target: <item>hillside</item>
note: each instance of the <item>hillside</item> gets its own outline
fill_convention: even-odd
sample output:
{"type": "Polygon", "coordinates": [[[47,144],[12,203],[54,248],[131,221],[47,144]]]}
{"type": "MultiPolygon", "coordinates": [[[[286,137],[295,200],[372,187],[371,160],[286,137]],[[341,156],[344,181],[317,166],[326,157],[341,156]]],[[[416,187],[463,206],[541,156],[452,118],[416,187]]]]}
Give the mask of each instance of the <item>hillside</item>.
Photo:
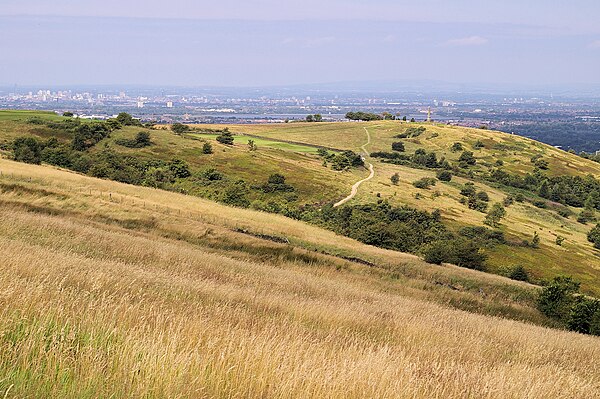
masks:
{"type": "MultiPolygon", "coordinates": [[[[507,214],[500,227],[510,242],[518,243],[524,240],[531,240],[536,231],[541,243],[537,249],[518,245],[501,245],[484,249],[489,256],[488,267],[491,272],[500,273],[515,265],[523,265],[536,279],[547,279],[560,274],[570,275],[582,282],[585,289],[596,294],[600,292],[600,253],[587,241],[586,236],[594,223],[583,224],[577,221],[581,207],[566,206],[540,197],[534,193],[483,179],[481,175],[500,169],[509,174],[519,176],[534,173],[536,166],[530,159],[537,157],[547,162],[547,168],[542,171],[549,176],[577,176],[585,179],[589,175],[600,178],[600,164],[541,143],[517,136],[493,131],[432,124],[404,123],[396,121],[354,123],[299,123],[280,125],[248,125],[228,126],[232,131],[273,138],[359,151],[366,141],[365,126],[372,136],[369,152],[391,152],[392,142],[403,142],[405,149],[404,154],[412,154],[419,149],[436,153],[438,159],[444,158],[455,165],[463,151],[450,151],[454,143],[462,143],[463,150],[472,151],[478,163],[468,168],[473,177],[463,175],[454,177],[451,182],[437,181],[436,185],[426,190],[415,188],[412,183],[423,178],[436,178],[436,171],[426,168],[416,168],[412,165],[390,164],[377,157],[368,158],[375,166],[375,178],[363,184],[355,200],[366,204],[383,198],[393,204],[405,204],[426,210],[439,209],[444,219],[456,226],[482,226],[486,213],[471,209],[461,203],[460,191],[466,182],[474,182],[477,189],[489,194],[489,204],[503,202],[504,198],[522,193],[528,200],[505,207],[507,214]],[[410,128],[420,128],[426,129],[416,137],[402,139],[395,137],[410,128]],[[390,179],[395,172],[400,176],[398,185],[391,184],[390,179]],[[533,203],[537,200],[543,201],[546,208],[540,208],[533,203]],[[565,238],[560,246],[556,244],[557,237],[565,238]],[[496,161],[501,161],[501,167],[497,167],[496,161]]],[[[361,177],[369,175],[365,169],[361,177]]]]}
{"type": "Polygon", "coordinates": [[[535,287],[496,276],[451,266],[430,266],[413,256],[368,246],[319,228],[281,216],[225,206],[191,196],[92,178],[53,168],[0,160],[0,245],[4,258],[0,272],[0,376],[0,390],[7,397],[234,397],[504,397],[598,397],[598,338],[532,325],[552,323],[531,307],[535,287]]]}

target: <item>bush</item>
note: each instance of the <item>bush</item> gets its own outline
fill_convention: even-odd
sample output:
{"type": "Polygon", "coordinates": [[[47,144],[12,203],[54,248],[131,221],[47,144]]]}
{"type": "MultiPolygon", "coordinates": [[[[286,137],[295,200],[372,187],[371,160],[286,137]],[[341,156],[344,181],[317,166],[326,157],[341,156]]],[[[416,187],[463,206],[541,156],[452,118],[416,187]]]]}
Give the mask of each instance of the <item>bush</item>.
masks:
{"type": "Polygon", "coordinates": [[[43,147],[41,143],[35,138],[31,137],[19,137],[14,140],[12,144],[13,154],[13,159],[16,161],[33,164],[41,164],[41,155],[43,147]]]}
{"type": "Polygon", "coordinates": [[[141,124],[139,120],[134,118],[129,114],[121,111],[115,119],[120,125],[127,126],[141,126],[141,124]]]}
{"type": "Polygon", "coordinates": [[[420,189],[427,189],[431,186],[435,186],[436,182],[436,178],[423,178],[413,182],[413,186],[420,189]]]}
{"type": "Polygon", "coordinates": [[[203,154],[211,154],[213,153],[213,149],[211,144],[207,142],[203,144],[202,150],[203,154]]]}
{"type": "Polygon", "coordinates": [[[529,276],[526,270],[523,266],[519,265],[517,265],[512,268],[507,276],[511,279],[519,281],[523,281],[528,282],[529,280],[529,276]]]}
{"type": "Polygon", "coordinates": [[[191,172],[190,172],[188,164],[184,161],[179,159],[173,159],[168,165],[169,170],[170,170],[174,177],[179,178],[186,178],[190,176],[191,176],[191,172]]]}
{"type": "Polygon", "coordinates": [[[546,286],[542,290],[538,298],[537,308],[545,315],[554,319],[565,321],[569,315],[570,309],[574,302],[574,294],[578,292],[580,284],[569,277],[559,276],[561,277],[556,277],[546,286]]]}
{"type": "Polygon", "coordinates": [[[115,140],[116,144],[130,148],[142,148],[151,145],[150,134],[142,131],[137,133],[134,139],[126,139],[124,138],[115,140]]]}
{"type": "Polygon", "coordinates": [[[451,172],[446,170],[441,170],[443,171],[439,171],[436,175],[437,179],[441,181],[447,182],[451,181],[452,177],[453,176],[451,172]]]}
{"type": "Polygon", "coordinates": [[[392,145],[392,150],[395,151],[399,152],[403,152],[405,151],[405,147],[403,143],[401,142],[393,142],[392,145]]]}
{"type": "Polygon", "coordinates": [[[427,246],[424,251],[424,260],[429,263],[437,264],[446,263],[451,263],[463,267],[481,271],[485,270],[485,261],[488,257],[480,252],[480,248],[472,240],[459,239],[452,241],[440,241],[434,242],[427,246]]]}
{"type": "Polygon", "coordinates": [[[477,191],[476,197],[477,199],[482,201],[487,202],[489,201],[489,195],[484,191],[479,191],[478,193],[477,191]]]}
{"type": "Polygon", "coordinates": [[[473,153],[469,151],[464,151],[461,155],[458,160],[459,162],[468,165],[474,165],[476,164],[476,160],[473,153]]]}
{"type": "Polygon", "coordinates": [[[398,185],[400,178],[398,173],[394,173],[396,174],[392,175],[390,179],[392,184],[397,185],[398,185]]]}
{"type": "Polygon", "coordinates": [[[587,237],[588,241],[592,243],[596,249],[600,249],[600,223],[593,228],[588,232],[587,237]]]}
{"type": "Polygon", "coordinates": [[[461,143],[459,142],[455,142],[450,148],[451,151],[454,152],[463,151],[463,147],[461,143]]]}
{"type": "Polygon", "coordinates": [[[502,204],[496,202],[492,207],[487,214],[484,223],[493,227],[498,227],[500,220],[506,216],[506,211],[502,204]]]}

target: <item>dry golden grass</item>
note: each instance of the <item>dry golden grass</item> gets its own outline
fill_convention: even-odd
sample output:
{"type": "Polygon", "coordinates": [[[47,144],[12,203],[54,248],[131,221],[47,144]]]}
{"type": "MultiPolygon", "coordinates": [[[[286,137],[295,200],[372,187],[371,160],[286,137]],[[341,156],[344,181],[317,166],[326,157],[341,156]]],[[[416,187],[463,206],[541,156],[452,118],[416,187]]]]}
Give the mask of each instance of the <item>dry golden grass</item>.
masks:
{"type": "Polygon", "coordinates": [[[226,207],[191,197],[98,180],[46,167],[29,166],[0,159],[0,201],[0,251],[3,255],[0,270],[0,395],[7,397],[100,397],[439,398],[458,397],[491,398],[600,398],[599,339],[451,308],[459,301],[477,301],[483,314],[496,301],[515,308],[535,321],[535,311],[507,295],[510,291],[524,296],[534,288],[498,277],[452,267],[429,266],[412,256],[369,247],[320,229],[277,216],[226,207]],[[289,238],[295,248],[231,231],[237,227],[289,238]],[[316,249],[359,257],[382,264],[380,268],[364,266],[303,249],[316,249]],[[478,282],[493,297],[489,302],[465,286],[478,282]],[[461,289],[436,286],[432,280],[465,284],[461,289]],[[396,280],[385,276],[403,272],[396,280]]]}

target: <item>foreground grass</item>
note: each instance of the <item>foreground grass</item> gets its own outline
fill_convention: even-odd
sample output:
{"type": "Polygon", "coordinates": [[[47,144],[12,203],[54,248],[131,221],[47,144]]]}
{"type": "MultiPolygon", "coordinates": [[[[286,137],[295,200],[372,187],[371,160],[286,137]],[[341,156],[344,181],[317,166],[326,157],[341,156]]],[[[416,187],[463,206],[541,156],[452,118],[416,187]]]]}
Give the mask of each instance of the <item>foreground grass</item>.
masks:
{"type": "Polygon", "coordinates": [[[486,315],[506,312],[505,316],[543,323],[543,318],[530,308],[531,286],[472,271],[426,265],[412,256],[369,247],[320,229],[274,215],[229,208],[191,197],[89,178],[57,170],[0,160],[0,201],[0,250],[3,255],[0,271],[0,393],[6,397],[330,397],[363,397],[590,398],[598,397],[600,378],[598,339],[486,315]],[[236,232],[241,229],[275,237],[287,237],[291,246],[236,232]],[[359,257],[378,265],[367,266],[320,253],[359,257]],[[461,304],[471,303],[478,315],[459,310],[461,304]]]}

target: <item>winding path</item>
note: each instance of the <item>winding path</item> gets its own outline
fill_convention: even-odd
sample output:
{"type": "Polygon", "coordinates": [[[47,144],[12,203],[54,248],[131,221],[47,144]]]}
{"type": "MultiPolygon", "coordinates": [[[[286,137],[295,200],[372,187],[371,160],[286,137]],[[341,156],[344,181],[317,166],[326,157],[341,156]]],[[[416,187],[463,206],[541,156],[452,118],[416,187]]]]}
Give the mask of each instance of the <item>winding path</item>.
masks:
{"type": "MultiPolygon", "coordinates": [[[[370,163],[368,163],[370,172],[370,175],[366,178],[359,181],[355,183],[352,187],[350,195],[341,200],[333,205],[335,207],[342,205],[352,199],[357,193],[359,186],[363,183],[373,178],[375,174],[373,165],[370,163]]],[[[367,157],[369,155],[367,149],[366,151],[366,146],[370,144],[371,140],[370,134],[366,127],[363,127],[367,135],[367,141],[361,148],[367,157]]]]}

